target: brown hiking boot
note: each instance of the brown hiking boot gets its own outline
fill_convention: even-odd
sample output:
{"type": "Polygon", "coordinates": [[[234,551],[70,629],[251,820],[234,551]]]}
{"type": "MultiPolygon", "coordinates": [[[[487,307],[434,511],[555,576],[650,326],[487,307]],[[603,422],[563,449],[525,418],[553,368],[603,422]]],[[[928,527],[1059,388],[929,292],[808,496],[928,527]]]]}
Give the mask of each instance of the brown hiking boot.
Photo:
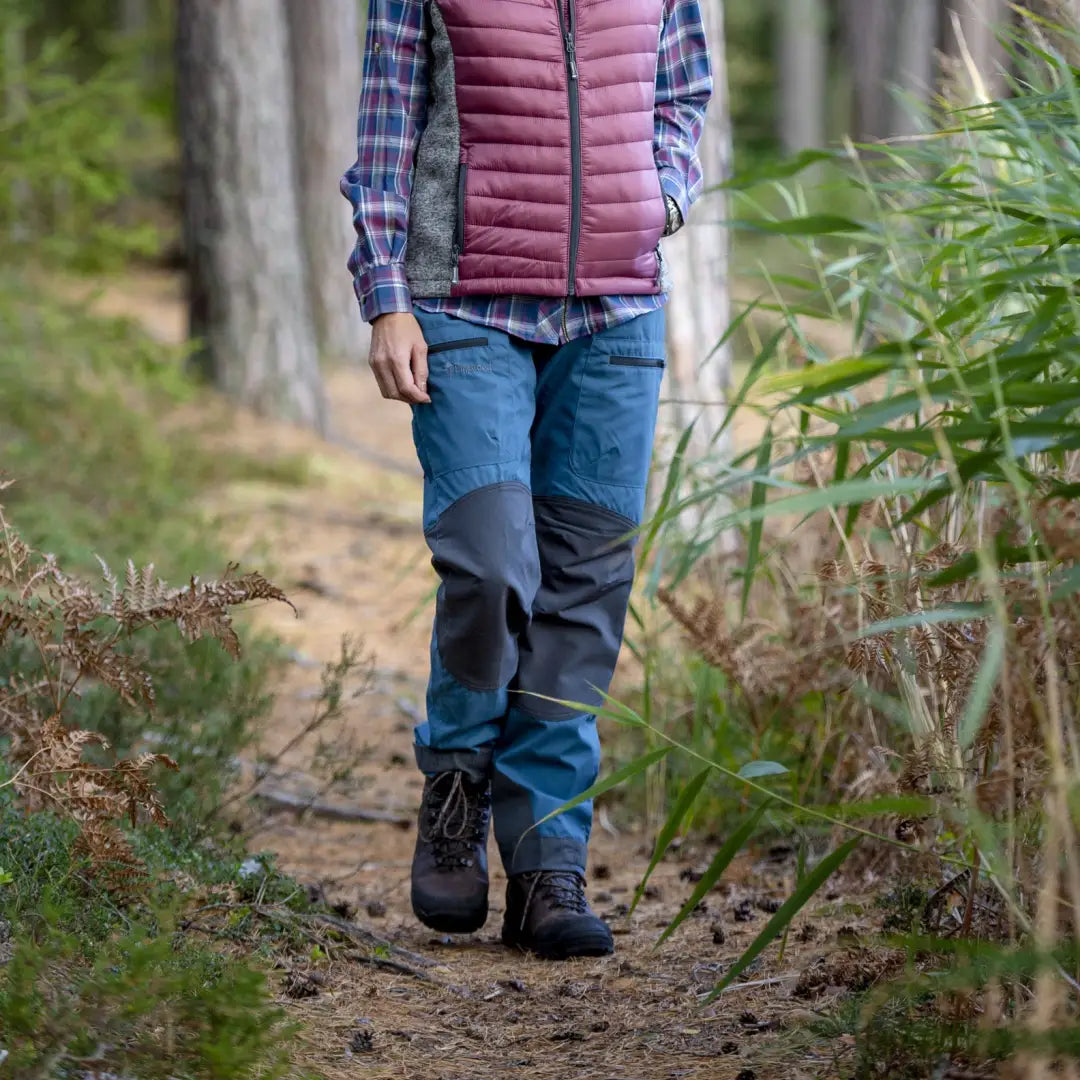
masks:
{"type": "Polygon", "coordinates": [[[418,836],[412,867],[411,905],[418,919],[428,927],[443,933],[472,933],[484,926],[488,913],[487,841],[491,802],[489,781],[476,782],[460,771],[450,771],[428,778],[424,789],[418,822],[418,836]]]}
{"type": "Polygon", "coordinates": [[[580,874],[568,871],[541,871],[516,875],[508,879],[506,909],[501,939],[505,945],[530,950],[544,959],[560,960],[578,957],[610,955],[614,950],[613,937],[607,925],[590,910],[585,893],[585,880],[580,874]]]}

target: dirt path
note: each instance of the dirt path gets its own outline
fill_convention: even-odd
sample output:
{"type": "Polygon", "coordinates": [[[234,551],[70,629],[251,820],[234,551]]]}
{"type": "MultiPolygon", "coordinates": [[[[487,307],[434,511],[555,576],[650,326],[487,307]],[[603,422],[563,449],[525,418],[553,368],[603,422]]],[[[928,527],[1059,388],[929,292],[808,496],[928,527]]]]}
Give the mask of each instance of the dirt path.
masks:
{"type": "MultiPolygon", "coordinates": [[[[481,1080],[515,1071],[530,1077],[600,1080],[822,1078],[834,1075],[834,1058],[848,1047],[817,1043],[791,1026],[808,1008],[791,994],[796,976],[830,932],[829,912],[794,939],[783,971],[769,958],[745,976],[750,985],[702,1008],[702,998],[764,925],[768,909],[791,891],[791,858],[744,860],[666,947],[654,953],[655,938],[689,894],[694,871],[709,861],[710,847],[687,844],[655,875],[654,886],[631,919],[625,913],[651,850],[651,836],[629,828],[597,827],[592,856],[590,896],[617,936],[615,957],[553,965],[506,952],[498,942],[504,878],[494,870],[491,918],[482,933],[450,941],[415,923],[408,902],[409,865],[415,833],[410,823],[422,784],[411,758],[411,720],[423,704],[430,602],[435,583],[420,529],[420,480],[413,456],[406,409],[381,402],[366,371],[333,375],[329,384],[337,442],[323,442],[305,433],[222,410],[212,437],[226,450],[240,448],[269,458],[296,455],[309,463],[305,485],[245,484],[216,493],[208,509],[223,522],[233,557],[247,567],[267,567],[296,603],[298,618],[279,605],[256,611],[257,624],[289,644],[294,660],[282,676],[263,748],[273,754],[300,734],[316,706],[322,667],[339,656],[342,636],[354,636],[373,657],[372,679],[351,678],[340,718],[287,754],[269,787],[294,794],[313,795],[312,774],[343,773],[323,797],[331,802],[399,813],[407,825],[337,821],[268,808],[253,822],[252,850],[275,852],[281,867],[322,892],[349,916],[394,944],[436,961],[428,980],[331,956],[300,967],[320,973],[316,994],[298,1001],[283,992],[282,1001],[305,1021],[306,1064],[327,1077],[412,1078],[419,1080],[481,1080]]],[[[145,307],[111,289],[109,311],[146,316],[145,307]]],[[[162,337],[161,312],[171,310],[158,289],[150,317],[162,337]]],[[[849,910],[840,921],[859,922],[849,910]]]]}

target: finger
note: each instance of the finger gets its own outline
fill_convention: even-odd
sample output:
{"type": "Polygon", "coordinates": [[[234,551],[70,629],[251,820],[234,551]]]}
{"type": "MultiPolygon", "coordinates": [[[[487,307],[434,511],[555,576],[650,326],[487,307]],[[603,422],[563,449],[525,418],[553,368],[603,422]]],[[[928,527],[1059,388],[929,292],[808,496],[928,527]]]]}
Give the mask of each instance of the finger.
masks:
{"type": "Polygon", "coordinates": [[[371,367],[383,399],[392,400],[398,399],[397,389],[390,366],[386,361],[379,359],[372,362],[371,367]]]}
{"type": "Polygon", "coordinates": [[[428,393],[428,383],[429,371],[427,355],[427,345],[414,345],[412,352],[412,372],[414,383],[424,399],[421,403],[430,403],[431,399],[428,393]]]}
{"type": "Polygon", "coordinates": [[[399,359],[395,358],[392,369],[399,399],[411,404],[423,404],[429,400],[426,394],[415,385],[411,364],[411,351],[408,355],[399,359]]]}

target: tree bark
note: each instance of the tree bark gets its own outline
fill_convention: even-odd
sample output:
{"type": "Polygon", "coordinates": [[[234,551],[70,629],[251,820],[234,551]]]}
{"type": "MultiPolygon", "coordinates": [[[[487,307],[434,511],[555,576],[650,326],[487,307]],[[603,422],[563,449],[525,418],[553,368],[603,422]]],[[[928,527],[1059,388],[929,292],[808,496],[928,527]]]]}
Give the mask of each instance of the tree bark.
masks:
{"type": "MultiPolygon", "coordinates": [[[[726,414],[725,400],[730,378],[731,354],[729,346],[716,348],[730,325],[730,239],[726,224],[727,198],[722,192],[708,192],[682,230],[664,242],[665,261],[671,282],[671,295],[668,307],[668,402],[661,411],[660,453],[668,452],[690,423],[696,424],[689,455],[698,459],[725,450],[715,444],[726,414]]],[[[732,172],[733,148],[726,64],[723,0],[706,0],[703,11],[713,68],[714,88],[700,150],[707,190],[729,178],[732,172]]]]}
{"type": "Polygon", "coordinates": [[[185,195],[185,229],[190,265],[190,330],[201,342],[198,364],[220,388],[262,413],[322,428],[325,416],[314,324],[308,290],[293,153],[295,147],[285,12],[280,0],[179,0],[177,33],[178,95],[185,195]]]}
{"type": "Polygon", "coordinates": [[[358,0],[285,0],[289,20],[295,107],[299,193],[313,311],[322,355],[331,360],[356,360],[363,354],[364,326],[343,265],[356,239],[348,205],[337,193],[347,149],[354,143],[362,69],[358,0]]]}
{"type": "Polygon", "coordinates": [[[894,99],[890,135],[911,135],[925,130],[927,126],[926,107],[934,94],[937,78],[937,54],[939,21],[938,0],[903,0],[896,20],[897,50],[895,80],[901,93],[894,99]]]}
{"type": "Polygon", "coordinates": [[[780,136],[784,150],[789,153],[823,146],[826,140],[827,68],[827,10],[823,0],[786,0],[781,6],[779,61],[781,90],[780,136]]]}
{"type": "MultiPolygon", "coordinates": [[[[1008,0],[945,0],[943,7],[943,22],[942,35],[945,53],[954,59],[953,68],[978,100],[986,101],[997,100],[1005,93],[1006,85],[1004,73],[1008,63],[1008,52],[998,37],[999,32],[1009,24],[1011,16],[1008,0]]],[[[1037,9],[1037,2],[1030,7],[1037,9]]]]}
{"type": "Polygon", "coordinates": [[[887,136],[891,109],[888,92],[889,81],[892,77],[889,60],[895,40],[895,28],[891,21],[895,12],[893,0],[842,0],[845,40],[853,84],[853,135],[860,141],[878,140],[887,136]]]}

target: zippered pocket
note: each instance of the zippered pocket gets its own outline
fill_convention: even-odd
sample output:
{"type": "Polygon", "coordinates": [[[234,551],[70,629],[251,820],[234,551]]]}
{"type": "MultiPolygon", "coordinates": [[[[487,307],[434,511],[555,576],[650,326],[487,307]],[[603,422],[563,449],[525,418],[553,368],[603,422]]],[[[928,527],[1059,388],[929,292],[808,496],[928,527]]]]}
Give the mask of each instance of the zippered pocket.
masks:
{"type": "Polygon", "coordinates": [[[488,346],[488,339],[481,337],[462,339],[432,344],[428,346],[428,356],[450,351],[484,347],[488,346]]]}
{"type": "Polygon", "coordinates": [[[458,168],[456,203],[456,217],[453,247],[453,257],[452,280],[455,284],[459,282],[460,276],[459,261],[464,250],[465,238],[465,221],[468,163],[462,160],[458,168]]]}
{"type": "Polygon", "coordinates": [[[664,368],[666,361],[662,358],[654,358],[619,356],[614,355],[609,357],[608,362],[610,365],[619,366],[645,368],[664,368]]]}
{"type": "MultiPolygon", "coordinates": [[[[657,407],[664,376],[663,340],[657,335],[664,315],[656,311],[646,316],[641,334],[632,334],[616,329],[597,336],[582,369],[570,451],[570,470],[586,481],[637,491],[643,496],[650,465],[657,407]]],[[[638,494],[615,503],[625,507],[638,505],[638,494]]],[[[631,514],[625,508],[621,512],[637,520],[638,509],[631,514]]]]}

